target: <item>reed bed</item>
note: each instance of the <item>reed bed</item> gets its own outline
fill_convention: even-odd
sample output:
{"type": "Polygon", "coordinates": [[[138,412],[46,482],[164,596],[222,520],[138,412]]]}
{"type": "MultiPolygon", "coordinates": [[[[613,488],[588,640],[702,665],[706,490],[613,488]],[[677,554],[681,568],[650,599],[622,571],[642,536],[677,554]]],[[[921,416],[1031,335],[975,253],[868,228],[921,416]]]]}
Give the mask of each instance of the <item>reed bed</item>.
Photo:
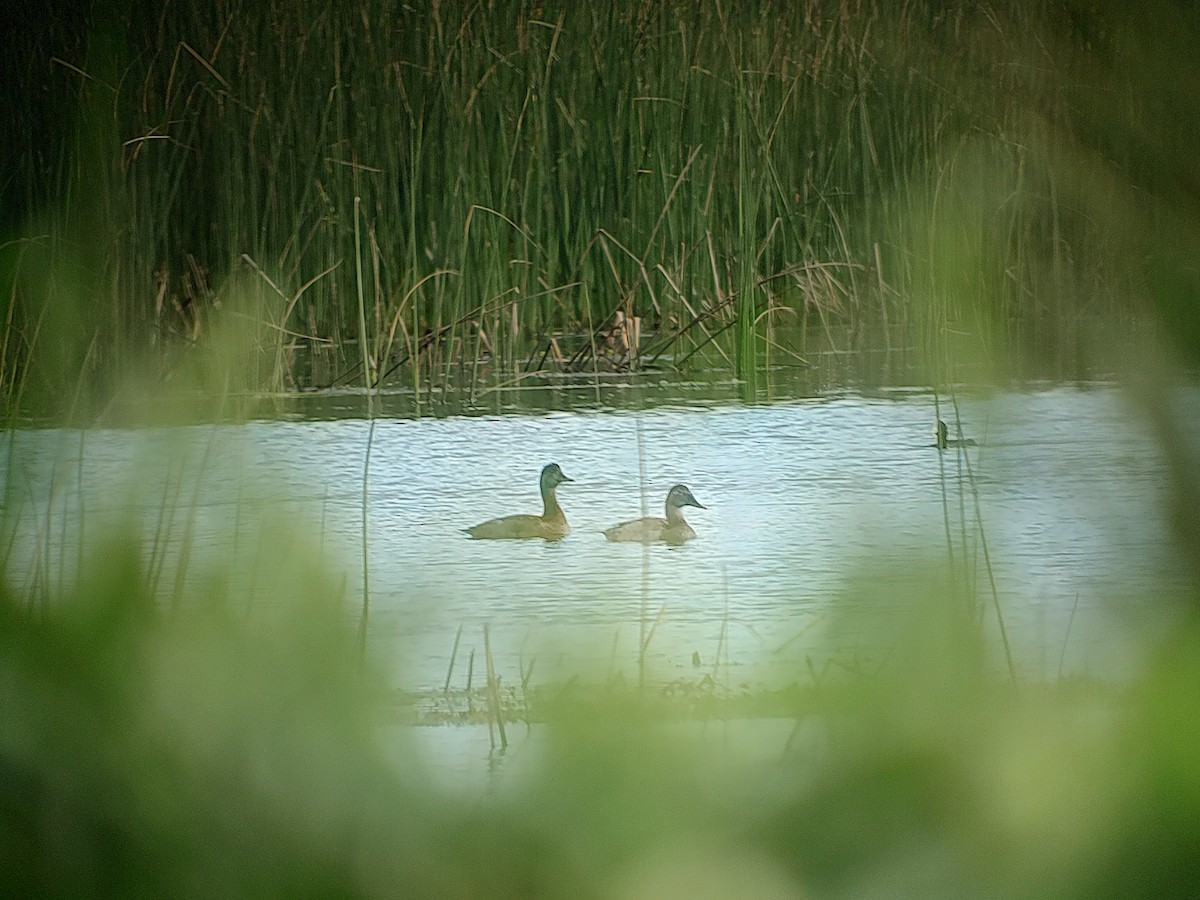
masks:
{"type": "MultiPolygon", "coordinates": [[[[539,370],[629,370],[647,365],[725,368],[752,387],[763,366],[881,323],[924,350],[931,383],[955,380],[955,359],[1004,349],[1071,353],[1070,366],[1085,352],[1087,321],[1099,313],[1138,317],[1129,295],[1142,283],[1144,252],[1155,249],[1171,278],[1188,278],[1170,211],[1193,137],[1187,120],[1154,118],[1182,103],[1183,82],[1142,74],[1159,9],[1135,23],[1119,11],[1006,3],[958,8],[872,2],[620,3],[602,10],[532,1],[469,5],[366,0],[352,8],[223,0],[196,9],[138,1],[76,13],[57,8],[16,38],[9,103],[17,114],[6,155],[0,372],[9,408],[88,404],[198,366],[227,391],[278,391],[317,386],[500,383],[539,370]],[[232,330],[254,350],[254,366],[222,358],[223,335],[232,330]],[[1143,171],[1146,145],[1164,154],[1154,175],[1143,171]],[[1119,116],[1148,130],[1105,128],[1119,116]]],[[[1195,20],[1170,29],[1180,46],[1195,20]]]]}

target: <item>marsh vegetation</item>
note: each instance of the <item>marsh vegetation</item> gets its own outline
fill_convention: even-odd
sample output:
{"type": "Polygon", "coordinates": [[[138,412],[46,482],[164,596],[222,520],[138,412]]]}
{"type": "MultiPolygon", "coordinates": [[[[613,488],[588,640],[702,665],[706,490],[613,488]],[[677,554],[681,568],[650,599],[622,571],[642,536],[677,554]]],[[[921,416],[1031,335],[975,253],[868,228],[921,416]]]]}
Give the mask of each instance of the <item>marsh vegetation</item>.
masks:
{"type": "Polygon", "coordinates": [[[881,3],[627,4],[591,11],[526,2],[454,6],[389,2],[287,8],[228,0],[193,9],[134,1],[78,15],[57,7],[29,12],[8,67],[17,128],[9,133],[3,264],[6,304],[0,363],[9,409],[73,406],[86,420],[117,393],[163,382],[240,392],[340,385],[503,385],[537,372],[725,368],[755,390],[772,365],[802,365],[813,349],[917,346],[926,384],[1021,372],[1041,353],[1037,374],[1111,368],[1111,349],[1093,342],[1134,327],[1193,282],[1185,256],[1196,227],[1188,204],[1189,82],[1163,71],[1190,34],[1161,3],[1141,17],[1020,3],[942,8],[881,3]]]}

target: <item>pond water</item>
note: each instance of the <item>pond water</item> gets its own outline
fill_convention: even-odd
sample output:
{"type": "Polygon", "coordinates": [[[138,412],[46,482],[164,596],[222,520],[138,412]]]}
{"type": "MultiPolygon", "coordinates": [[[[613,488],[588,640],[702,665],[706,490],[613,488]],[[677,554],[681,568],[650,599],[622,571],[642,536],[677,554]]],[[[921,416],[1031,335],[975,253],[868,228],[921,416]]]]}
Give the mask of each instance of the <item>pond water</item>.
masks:
{"type": "MultiPolygon", "coordinates": [[[[995,607],[1001,610],[1016,667],[1023,678],[1127,678],[1164,624],[1161,598],[1184,587],[1163,512],[1168,490],[1165,465],[1153,441],[1135,426],[1122,392],[1112,385],[1087,382],[960,397],[958,422],[979,446],[938,451],[933,445],[934,400],[928,392],[900,389],[747,405],[677,392],[676,402],[638,411],[599,404],[567,411],[375,419],[367,484],[368,644],[395,685],[414,690],[437,688],[446,680],[457,632],[462,628],[452,683],[464,684],[470,651],[481,683],[483,625],[488,625],[496,665],[505,681],[556,682],[574,675],[639,678],[639,645],[646,642],[645,677],[659,683],[694,682],[708,672],[729,688],[783,686],[802,677],[810,659],[874,666],[883,645],[871,624],[879,611],[897,612],[949,581],[976,604],[998,671],[1004,670],[995,607]],[[558,491],[573,532],[562,541],[472,541],[462,529],[492,516],[539,511],[538,472],[553,460],[574,480],[558,491]],[[684,481],[707,508],[686,510],[698,537],[682,547],[606,543],[600,531],[611,524],[661,509],[666,491],[684,481]]],[[[165,547],[163,584],[186,544],[190,570],[250,546],[258,522],[281,513],[342,577],[348,615],[356,622],[361,608],[364,461],[371,424],[361,417],[326,418],[135,430],[13,432],[6,450],[9,582],[28,590],[57,567],[69,571],[81,520],[92,529],[132,507],[165,547]]],[[[942,418],[956,421],[943,400],[942,418]]]]}

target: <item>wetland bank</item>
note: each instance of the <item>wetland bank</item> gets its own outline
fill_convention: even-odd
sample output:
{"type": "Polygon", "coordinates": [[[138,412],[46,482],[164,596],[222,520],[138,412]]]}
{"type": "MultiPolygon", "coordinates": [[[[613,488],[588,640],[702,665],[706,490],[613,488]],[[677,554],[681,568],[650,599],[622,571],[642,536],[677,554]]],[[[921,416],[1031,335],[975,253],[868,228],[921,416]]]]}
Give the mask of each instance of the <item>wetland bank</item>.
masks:
{"type": "Polygon", "coordinates": [[[602,10],[541,3],[174,4],[132,0],[73,12],[45,2],[19,10],[3,72],[13,124],[2,144],[0,388],[6,398],[0,671],[6,881],[19,891],[394,895],[1122,896],[1195,894],[1196,729],[1197,315],[1194,85],[1185,66],[1200,31],[1193,13],[1166,1],[1129,13],[1115,4],[621,3],[602,10]],[[490,517],[537,510],[537,472],[554,461],[573,479],[558,496],[573,530],[563,541],[471,541],[461,530],[490,517]],[[694,539],[679,547],[607,543],[603,528],[657,511],[674,483],[695,491],[694,539]],[[938,418],[974,445],[934,447],[938,418]]]}

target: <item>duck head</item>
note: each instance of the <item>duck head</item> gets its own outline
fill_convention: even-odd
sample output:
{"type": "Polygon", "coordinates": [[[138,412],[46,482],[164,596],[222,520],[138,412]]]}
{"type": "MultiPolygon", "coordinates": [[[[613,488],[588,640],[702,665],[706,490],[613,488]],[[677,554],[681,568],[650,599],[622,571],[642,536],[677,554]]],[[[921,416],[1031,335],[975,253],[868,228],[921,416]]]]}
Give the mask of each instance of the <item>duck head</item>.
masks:
{"type": "Polygon", "coordinates": [[[540,481],[540,486],[543,491],[547,491],[552,490],[562,483],[567,482],[572,482],[573,480],[564,474],[560,467],[557,463],[552,463],[545,466],[541,472],[540,481]]]}
{"type": "Polygon", "coordinates": [[[667,510],[674,508],[676,509],[688,506],[705,509],[707,508],[698,502],[688,487],[682,484],[678,484],[671,488],[667,496],[666,503],[667,510]]]}

